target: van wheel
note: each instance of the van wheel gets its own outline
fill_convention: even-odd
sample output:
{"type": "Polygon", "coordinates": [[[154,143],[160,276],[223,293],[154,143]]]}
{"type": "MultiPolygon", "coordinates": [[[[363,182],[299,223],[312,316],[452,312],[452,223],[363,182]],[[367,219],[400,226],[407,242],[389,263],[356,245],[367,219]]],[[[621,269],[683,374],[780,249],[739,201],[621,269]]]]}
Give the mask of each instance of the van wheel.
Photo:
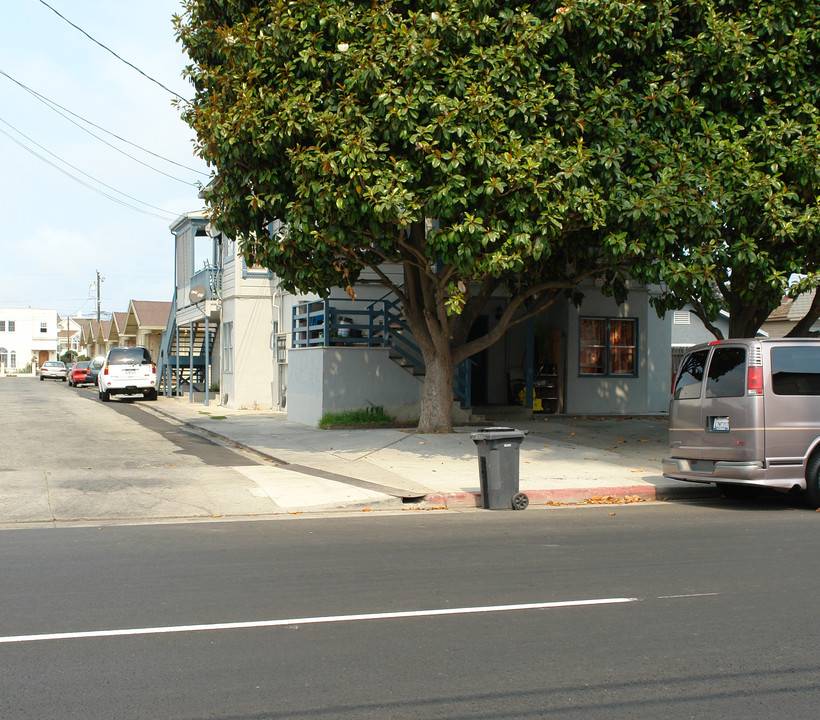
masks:
{"type": "Polygon", "coordinates": [[[110,400],[110,394],[108,391],[104,391],[100,390],[99,393],[99,399],[104,402],[109,402],[110,400]]]}
{"type": "Polygon", "coordinates": [[[815,453],[808,463],[806,475],[806,496],[810,505],[814,508],[820,508],[820,453],[815,453]]]}

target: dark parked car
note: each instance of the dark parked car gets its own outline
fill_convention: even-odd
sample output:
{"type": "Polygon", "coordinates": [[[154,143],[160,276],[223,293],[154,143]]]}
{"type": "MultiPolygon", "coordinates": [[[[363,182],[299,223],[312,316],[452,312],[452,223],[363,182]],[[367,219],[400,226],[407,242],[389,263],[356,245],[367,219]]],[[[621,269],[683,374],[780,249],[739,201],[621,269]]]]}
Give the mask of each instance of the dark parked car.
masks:
{"type": "Polygon", "coordinates": [[[68,385],[76,387],[87,383],[87,373],[89,365],[89,361],[80,361],[73,365],[68,372],[68,385]]]}
{"type": "Polygon", "coordinates": [[[89,363],[87,370],[85,384],[96,385],[99,372],[103,366],[105,361],[105,355],[97,355],[89,363]]]}

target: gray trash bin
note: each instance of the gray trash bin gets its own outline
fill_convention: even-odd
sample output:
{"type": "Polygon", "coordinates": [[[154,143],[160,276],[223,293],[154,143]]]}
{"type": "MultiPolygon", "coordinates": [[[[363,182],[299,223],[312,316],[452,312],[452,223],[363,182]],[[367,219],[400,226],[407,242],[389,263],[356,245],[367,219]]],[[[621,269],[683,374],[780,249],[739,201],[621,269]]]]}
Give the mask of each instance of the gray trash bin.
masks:
{"type": "Polygon", "coordinates": [[[513,509],[518,510],[526,508],[529,502],[527,496],[519,491],[519,447],[527,432],[507,427],[492,427],[482,429],[471,434],[471,438],[476,444],[478,453],[482,503],[484,509],[513,509]]]}

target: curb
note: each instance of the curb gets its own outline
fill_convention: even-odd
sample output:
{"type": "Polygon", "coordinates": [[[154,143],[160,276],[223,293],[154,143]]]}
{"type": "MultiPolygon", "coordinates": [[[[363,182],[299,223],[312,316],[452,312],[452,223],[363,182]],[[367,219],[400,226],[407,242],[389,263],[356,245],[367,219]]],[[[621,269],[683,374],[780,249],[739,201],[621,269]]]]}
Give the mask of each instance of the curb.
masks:
{"type": "MultiPolygon", "coordinates": [[[[632,486],[522,490],[532,505],[563,504],[578,504],[595,499],[612,498],[623,500],[627,498],[636,498],[643,501],[663,501],[671,499],[689,499],[719,496],[717,488],[707,485],[694,485],[690,488],[660,488],[649,485],[636,485],[632,486]]],[[[480,491],[470,492],[432,493],[424,497],[422,504],[426,506],[443,507],[450,509],[482,508],[482,499],[480,491]]]]}

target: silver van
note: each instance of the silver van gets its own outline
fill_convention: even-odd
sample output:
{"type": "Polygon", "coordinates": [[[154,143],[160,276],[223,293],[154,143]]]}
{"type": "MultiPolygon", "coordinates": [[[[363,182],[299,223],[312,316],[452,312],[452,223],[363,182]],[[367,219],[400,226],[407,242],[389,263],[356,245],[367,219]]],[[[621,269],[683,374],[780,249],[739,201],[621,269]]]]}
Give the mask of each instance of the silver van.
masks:
{"type": "Polygon", "coordinates": [[[761,486],[786,491],[796,488],[805,489],[809,503],[820,508],[820,339],[734,339],[718,341],[693,347],[683,360],[675,379],[670,407],[670,456],[662,461],[664,476],[674,479],[731,486],[761,486]]]}

